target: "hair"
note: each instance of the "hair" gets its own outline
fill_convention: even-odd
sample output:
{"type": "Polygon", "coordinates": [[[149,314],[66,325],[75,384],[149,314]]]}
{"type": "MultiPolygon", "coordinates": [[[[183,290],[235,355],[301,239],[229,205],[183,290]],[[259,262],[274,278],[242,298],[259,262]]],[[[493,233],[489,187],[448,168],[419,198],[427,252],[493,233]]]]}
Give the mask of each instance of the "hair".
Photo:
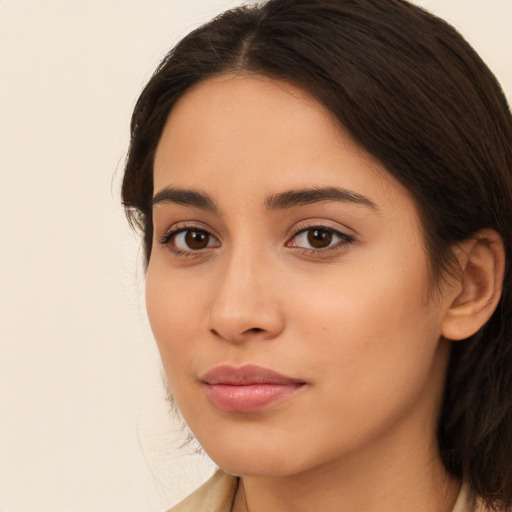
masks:
{"type": "Polygon", "coordinates": [[[454,270],[453,247],[485,227],[494,229],[502,236],[507,260],[501,300],[490,321],[472,337],[453,344],[438,427],[438,445],[444,465],[451,474],[468,481],[472,491],[492,507],[503,508],[512,507],[512,317],[511,273],[512,237],[512,116],[499,83],[478,55],[451,25],[405,0],[269,0],[263,3],[231,9],[189,34],[168,53],[144,89],[134,109],[131,127],[131,140],[122,187],[122,201],[131,224],[142,231],[146,265],[151,257],[152,234],[153,158],[172,105],[193,85],[210,77],[232,73],[256,74],[298,85],[330,110],[360,146],[377,158],[412,194],[421,219],[426,249],[435,280],[454,270]]]}

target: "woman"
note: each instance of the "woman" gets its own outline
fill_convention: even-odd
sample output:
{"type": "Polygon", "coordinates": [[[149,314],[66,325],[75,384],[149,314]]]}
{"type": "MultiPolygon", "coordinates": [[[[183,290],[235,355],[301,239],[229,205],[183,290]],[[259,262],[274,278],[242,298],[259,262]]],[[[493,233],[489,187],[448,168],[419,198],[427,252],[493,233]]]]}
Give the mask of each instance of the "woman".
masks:
{"type": "Polygon", "coordinates": [[[510,273],[512,200],[512,118],[499,84],[477,55],[450,25],[402,0],[271,0],[260,5],[230,10],[187,36],[163,61],[141,95],[133,114],[131,143],[123,185],[123,201],[131,221],[142,229],[146,257],[148,314],[174,399],[195,437],[222,470],[174,511],[436,511],[505,510],[512,505],[512,378],[510,273]]]}

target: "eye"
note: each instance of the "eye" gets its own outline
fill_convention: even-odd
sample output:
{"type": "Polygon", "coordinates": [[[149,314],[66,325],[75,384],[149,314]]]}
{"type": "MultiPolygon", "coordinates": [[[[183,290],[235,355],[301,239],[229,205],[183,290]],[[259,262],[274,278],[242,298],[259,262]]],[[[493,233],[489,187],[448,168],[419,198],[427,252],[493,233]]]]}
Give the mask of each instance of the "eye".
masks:
{"type": "Polygon", "coordinates": [[[312,251],[320,251],[337,247],[354,241],[353,237],[345,233],[326,227],[311,227],[300,231],[287,243],[287,247],[296,247],[312,251]]]}
{"type": "Polygon", "coordinates": [[[189,227],[191,228],[180,228],[172,230],[165,234],[159,242],[163,245],[167,246],[169,249],[179,255],[184,254],[188,254],[220,246],[219,241],[207,231],[202,229],[189,227]]]}

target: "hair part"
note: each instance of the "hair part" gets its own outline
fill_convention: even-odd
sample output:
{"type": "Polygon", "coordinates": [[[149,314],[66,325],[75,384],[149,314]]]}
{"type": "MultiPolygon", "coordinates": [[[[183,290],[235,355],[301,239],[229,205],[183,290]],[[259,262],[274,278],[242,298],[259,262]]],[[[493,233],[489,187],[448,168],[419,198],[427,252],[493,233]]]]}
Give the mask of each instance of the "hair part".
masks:
{"type": "Polygon", "coordinates": [[[491,507],[512,507],[512,298],[511,294],[512,216],[512,117],[499,83],[470,45],[448,23],[403,0],[270,0],[264,3],[229,10],[186,36],[163,60],[140,96],[133,113],[130,145],[122,188],[122,200],[131,224],[142,231],[146,264],[151,257],[152,235],[153,156],[172,106],[192,85],[214,76],[231,73],[252,73],[293,83],[309,93],[333,113],[358,144],[374,156],[412,193],[419,213],[434,281],[439,282],[447,273],[457,272],[452,247],[484,228],[492,228],[502,236],[507,256],[506,271],[500,304],[489,322],[473,337],[453,345],[438,431],[439,450],[447,471],[468,481],[473,491],[491,507]]]}

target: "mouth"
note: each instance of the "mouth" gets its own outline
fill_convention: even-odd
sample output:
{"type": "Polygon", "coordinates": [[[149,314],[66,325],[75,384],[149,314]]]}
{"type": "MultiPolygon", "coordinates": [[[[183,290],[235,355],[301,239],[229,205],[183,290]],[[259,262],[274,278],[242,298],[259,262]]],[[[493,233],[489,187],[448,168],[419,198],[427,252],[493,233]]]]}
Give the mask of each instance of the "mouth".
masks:
{"type": "Polygon", "coordinates": [[[224,365],[215,368],[206,373],[200,380],[210,401],[218,408],[228,412],[247,413],[256,412],[282,401],[294,394],[305,386],[306,382],[283,375],[272,370],[253,365],[247,365],[237,368],[228,365],[224,365]]]}

